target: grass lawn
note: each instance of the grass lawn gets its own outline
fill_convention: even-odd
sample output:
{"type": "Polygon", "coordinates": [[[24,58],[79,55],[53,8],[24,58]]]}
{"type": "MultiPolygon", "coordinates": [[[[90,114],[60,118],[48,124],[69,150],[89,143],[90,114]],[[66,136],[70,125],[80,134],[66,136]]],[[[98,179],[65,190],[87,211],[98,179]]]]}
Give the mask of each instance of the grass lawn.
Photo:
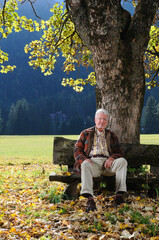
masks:
{"type": "MultiPolygon", "coordinates": [[[[26,164],[30,163],[34,164],[39,163],[52,163],[53,146],[53,142],[54,136],[50,135],[37,135],[17,136],[11,136],[3,135],[5,136],[0,136],[0,164],[26,164]]],[[[69,136],[62,136],[64,137],[76,139],[78,137],[76,136],[73,135],[69,136]]]]}
{"type": "Polygon", "coordinates": [[[159,134],[143,134],[141,135],[140,136],[140,142],[143,144],[154,144],[159,145],[159,134]]]}

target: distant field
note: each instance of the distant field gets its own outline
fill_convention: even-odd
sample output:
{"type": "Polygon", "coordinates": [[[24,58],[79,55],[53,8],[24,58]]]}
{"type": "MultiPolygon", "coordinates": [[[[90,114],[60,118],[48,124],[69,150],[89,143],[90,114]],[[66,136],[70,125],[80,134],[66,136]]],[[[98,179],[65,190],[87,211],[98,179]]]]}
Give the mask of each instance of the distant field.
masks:
{"type": "MultiPolygon", "coordinates": [[[[14,164],[43,163],[48,163],[48,164],[52,163],[53,146],[53,142],[54,136],[50,135],[43,135],[45,136],[36,135],[30,136],[32,135],[26,136],[8,136],[4,135],[6,136],[0,136],[0,164],[14,164]]],[[[155,134],[151,135],[141,135],[141,143],[146,144],[159,144],[159,135],[155,134]]],[[[73,139],[77,139],[78,136],[72,135],[68,135],[70,136],[62,136],[73,139]]]]}
{"type": "MultiPolygon", "coordinates": [[[[9,136],[5,135],[1,136],[0,137],[0,164],[18,164],[39,163],[52,163],[53,146],[53,142],[54,136],[50,135],[37,135],[17,136],[9,136]]],[[[62,136],[64,137],[76,139],[78,137],[76,136],[70,135],[72,136],[62,136]]]]}
{"type": "Polygon", "coordinates": [[[140,142],[143,144],[154,144],[159,145],[159,134],[142,134],[144,135],[140,135],[140,142]]]}

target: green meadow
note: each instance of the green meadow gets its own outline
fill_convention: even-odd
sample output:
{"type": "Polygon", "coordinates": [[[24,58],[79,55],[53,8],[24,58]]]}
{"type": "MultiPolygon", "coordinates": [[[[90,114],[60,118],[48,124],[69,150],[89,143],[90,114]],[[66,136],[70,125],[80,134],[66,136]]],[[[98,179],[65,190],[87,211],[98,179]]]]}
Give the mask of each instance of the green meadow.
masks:
{"type": "Polygon", "coordinates": [[[142,134],[144,135],[140,135],[140,140],[141,144],[148,144],[159,145],[159,134],[142,134]]]}
{"type": "MultiPolygon", "coordinates": [[[[33,164],[40,163],[48,164],[52,163],[53,147],[53,142],[54,136],[50,135],[38,135],[16,136],[10,136],[4,135],[6,136],[0,136],[0,164],[8,164],[26,164],[35,163],[33,164]]],[[[141,143],[144,144],[159,144],[159,135],[157,134],[144,134],[146,135],[141,135],[141,143]]],[[[62,136],[72,139],[77,139],[78,136],[74,135],[69,135],[65,136],[62,136]]]]}
{"type": "MultiPolygon", "coordinates": [[[[48,164],[52,163],[53,148],[53,144],[54,136],[50,135],[37,135],[15,136],[10,136],[5,135],[1,136],[0,137],[0,164],[11,164],[9,165],[16,164],[28,164],[32,163],[33,164],[39,163],[44,164],[48,164]]],[[[62,136],[72,139],[72,138],[76,140],[77,136],[72,135],[70,136],[62,136]]]]}

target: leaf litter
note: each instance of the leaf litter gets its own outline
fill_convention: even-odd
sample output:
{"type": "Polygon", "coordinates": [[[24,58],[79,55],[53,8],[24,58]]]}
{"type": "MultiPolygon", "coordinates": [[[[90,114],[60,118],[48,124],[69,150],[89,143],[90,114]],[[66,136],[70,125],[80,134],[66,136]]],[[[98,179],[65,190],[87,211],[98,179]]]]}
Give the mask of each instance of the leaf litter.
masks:
{"type": "Polygon", "coordinates": [[[86,213],[86,199],[82,197],[74,200],[62,200],[61,196],[65,188],[64,184],[56,182],[49,182],[50,169],[55,167],[51,164],[33,164],[25,166],[19,165],[8,166],[0,165],[0,240],[13,239],[17,239],[32,240],[36,239],[73,240],[83,239],[87,240],[124,239],[144,239],[159,240],[159,196],[155,199],[149,198],[145,195],[137,195],[131,192],[125,203],[118,206],[113,206],[113,193],[109,192],[96,196],[95,199],[97,206],[97,211],[86,213]]]}

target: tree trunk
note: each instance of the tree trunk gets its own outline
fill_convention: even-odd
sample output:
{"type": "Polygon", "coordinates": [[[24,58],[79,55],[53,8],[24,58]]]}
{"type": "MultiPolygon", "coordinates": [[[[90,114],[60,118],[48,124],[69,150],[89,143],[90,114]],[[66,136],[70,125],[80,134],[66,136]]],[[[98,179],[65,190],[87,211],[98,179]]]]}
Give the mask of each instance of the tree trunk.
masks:
{"type": "MultiPolygon", "coordinates": [[[[132,143],[139,143],[140,139],[140,121],[142,110],[144,98],[145,87],[144,74],[142,62],[142,57],[136,56],[131,56],[127,52],[127,44],[126,48],[122,42],[118,44],[118,49],[114,51],[109,50],[109,56],[107,56],[105,49],[100,44],[99,48],[95,46],[94,52],[96,52],[94,61],[94,65],[96,74],[96,79],[97,83],[96,90],[97,108],[102,107],[106,109],[110,114],[110,122],[109,127],[116,133],[119,138],[121,142],[132,143]],[[139,66],[137,70],[135,66],[139,66]],[[137,59],[141,59],[141,61],[137,59]]],[[[131,46],[129,45],[130,52],[132,52],[131,46]]]]}
{"type": "Polygon", "coordinates": [[[140,0],[133,17],[131,18],[130,13],[123,9],[120,4],[121,0],[99,0],[95,1],[89,0],[67,0],[66,2],[71,17],[82,40],[91,51],[94,64],[94,68],[96,75],[96,96],[97,108],[102,107],[106,109],[110,114],[110,120],[109,127],[118,135],[120,142],[131,143],[140,143],[140,122],[144,98],[145,88],[145,82],[143,62],[143,56],[147,46],[149,38],[149,30],[156,12],[159,6],[158,0],[140,0]]]}

